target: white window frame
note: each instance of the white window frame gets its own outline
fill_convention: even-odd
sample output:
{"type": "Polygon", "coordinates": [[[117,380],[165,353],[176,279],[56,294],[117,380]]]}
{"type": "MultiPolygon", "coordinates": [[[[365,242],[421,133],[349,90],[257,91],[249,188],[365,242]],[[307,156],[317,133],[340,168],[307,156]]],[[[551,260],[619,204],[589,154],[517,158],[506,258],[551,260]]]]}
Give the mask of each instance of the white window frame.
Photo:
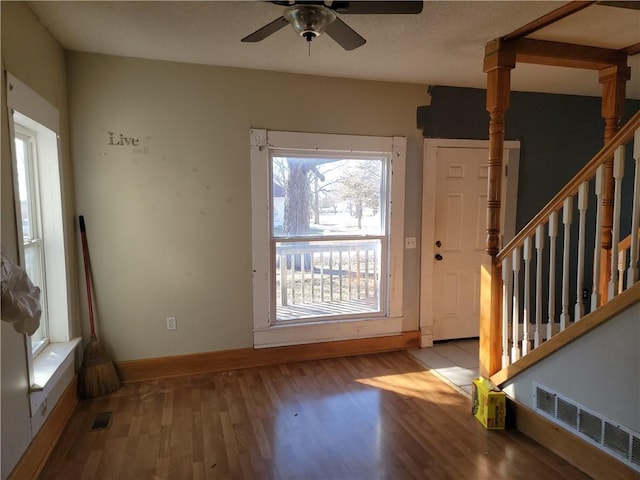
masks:
{"type": "MultiPolygon", "coordinates": [[[[37,356],[49,343],[48,313],[47,302],[47,289],[43,232],[41,218],[40,194],[38,164],[37,133],[23,125],[27,122],[22,121],[21,123],[14,123],[14,137],[21,140],[26,144],[25,159],[25,182],[28,190],[27,194],[29,201],[30,237],[27,244],[24,240],[24,231],[22,231],[22,248],[26,266],[26,253],[29,249],[34,251],[39,265],[38,277],[42,280],[38,285],[41,289],[40,300],[42,311],[39,329],[35,332],[39,334],[37,340],[35,334],[30,337],[30,343],[33,356],[37,356]]],[[[18,212],[22,209],[20,205],[18,212]]]]}
{"type": "Polygon", "coordinates": [[[14,142],[17,124],[35,133],[36,148],[38,152],[37,170],[41,211],[41,224],[45,263],[44,267],[47,293],[48,331],[49,344],[36,354],[32,351],[30,337],[25,335],[26,351],[30,386],[30,404],[34,433],[40,427],[47,415],[35,415],[39,411],[46,410],[46,401],[52,402],[61,393],[54,389],[59,380],[73,374],[74,350],[80,339],[72,336],[70,295],[71,287],[69,283],[67,242],[65,236],[63,195],[64,187],[62,178],[60,142],[60,115],[58,109],[12,75],[7,72],[7,103],[13,167],[13,175],[19,257],[20,265],[24,265],[24,254],[21,216],[14,142]]]}
{"type": "Polygon", "coordinates": [[[264,129],[250,129],[252,198],[252,235],[254,348],[343,340],[401,334],[403,321],[402,300],[403,269],[404,197],[406,137],[383,137],[272,131],[264,129]],[[391,155],[391,199],[389,241],[389,260],[386,280],[387,284],[388,308],[386,317],[375,315],[370,318],[322,320],[316,322],[306,320],[299,323],[276,324],[271,320],[272,304],[272,265],[270,253],[271,227],[270,151],[298,150],[332,152],[339,154],[391,155]]]}

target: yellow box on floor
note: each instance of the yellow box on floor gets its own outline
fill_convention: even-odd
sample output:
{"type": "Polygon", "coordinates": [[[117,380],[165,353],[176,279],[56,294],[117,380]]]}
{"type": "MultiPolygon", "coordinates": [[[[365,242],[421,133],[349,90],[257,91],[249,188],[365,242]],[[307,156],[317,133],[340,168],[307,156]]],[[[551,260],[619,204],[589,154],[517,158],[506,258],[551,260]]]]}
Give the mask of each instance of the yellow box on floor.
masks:
{"type": "Polygon", "coordinates": [[[496,430],[505,428],[505,406],[506,402],[504,393],[495,387],[489,380],[482,378],[473,379],[472,390],[472,413],[486,429],[496,430]]]}

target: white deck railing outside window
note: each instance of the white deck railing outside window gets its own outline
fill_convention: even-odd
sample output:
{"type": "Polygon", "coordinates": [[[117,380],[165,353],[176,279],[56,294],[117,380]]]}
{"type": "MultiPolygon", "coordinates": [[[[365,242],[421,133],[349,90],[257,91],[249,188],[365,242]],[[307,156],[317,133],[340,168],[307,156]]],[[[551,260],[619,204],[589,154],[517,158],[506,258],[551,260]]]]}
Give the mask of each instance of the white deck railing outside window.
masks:
{"type": "Polygon", "coordinates": [[[320,317],[339,315],[369,314],[381,311],[380,302],[380,258],[381,240],[367,240],[335,243],[331,242],[277,242],[275,255],[276,319],[280,321],[297,318],[320,317]]]}

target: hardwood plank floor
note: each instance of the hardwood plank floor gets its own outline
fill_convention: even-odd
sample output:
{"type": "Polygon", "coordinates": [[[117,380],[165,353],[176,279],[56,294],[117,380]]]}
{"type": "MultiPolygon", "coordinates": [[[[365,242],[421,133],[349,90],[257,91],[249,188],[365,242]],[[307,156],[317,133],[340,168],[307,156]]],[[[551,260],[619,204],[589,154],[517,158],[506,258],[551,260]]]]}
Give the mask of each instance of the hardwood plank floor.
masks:
{"type": "Polygon", "coordinates": [[[379,479],[583,479],[588,477],[549,451],[515,431],[488,432],[471,416],[469,400],[435,377],[403,351],[297,363],[128,384],[112,394],[91,400],[82,400],[43,471],[41,479],[379,479]],[[110,428],[94,431],[89,430],[97,412],[113,411],[110,428]]]}

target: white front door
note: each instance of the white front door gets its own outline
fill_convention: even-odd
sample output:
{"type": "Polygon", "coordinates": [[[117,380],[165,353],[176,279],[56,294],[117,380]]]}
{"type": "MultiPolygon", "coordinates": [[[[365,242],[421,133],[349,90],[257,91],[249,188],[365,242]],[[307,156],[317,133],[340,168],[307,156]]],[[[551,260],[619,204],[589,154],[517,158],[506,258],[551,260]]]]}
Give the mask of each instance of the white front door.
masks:
{"type": "Polygon", "coordinates": [[[475,337],[479,335],[479,281],[481,257],[485,245],[487,181],[487,157],[484,149],[452,148],[442,148],[437,151],[436,180],[436,206],[434,231],[435,243],[433,287],[434,291],[434,320],[433,329],[434,339],[445,339],[475,337]]]}
{"type": "MultiPolygon", "coordinates": [[[[434,340],[479,337],[480,285],[480,266],[485,249],[486,233],[486,212],[488,157],[488,141],[425,140],[424,189],[423,196],[421,318],[422,344],[428,347],[434,340]]],[[[512,183],[517,186],[517,156],[510,152],[516,145],[509,144],[505,152],[505,175],[509,164],[509,174],[516,181],[510,182],[503,178],[503,200],[510,194],[510,201],[503,201],[503,224],[515,222],[515,198],[512,183]]],[[[513,236],[513,226],[507,229],[507,236],[513,236]]]]}

